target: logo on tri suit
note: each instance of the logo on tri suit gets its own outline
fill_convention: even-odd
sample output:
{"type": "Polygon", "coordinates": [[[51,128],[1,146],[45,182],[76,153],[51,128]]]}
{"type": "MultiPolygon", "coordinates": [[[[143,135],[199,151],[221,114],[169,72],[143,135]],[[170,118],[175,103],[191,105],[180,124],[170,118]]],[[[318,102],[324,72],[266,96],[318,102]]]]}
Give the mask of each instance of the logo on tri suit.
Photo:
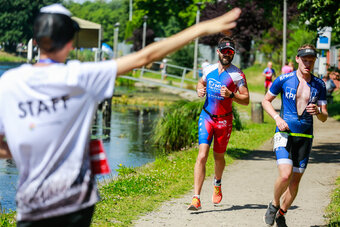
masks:
{"type": "Polygon", "coordinates": [[[227,127],[227,120],[222,120],[224,121],[218,121],[218,126],[217,124],[218,128],[222,128],[227,127]]]}
{"type": "Polygon", "coordinates": [[[210,78],[208,81],[208,85],[209,89],[210,89],[215,92],[219,92],[221,88],[221,82],[218,81],[214,79],[210,78]]]}
{"type": "Polygon", "coordinates": [[[296,89],[290,87],[286,87],[286,90],[285,95],[287,99],[290,99],[295,100],[296,94],[296,89]]]}

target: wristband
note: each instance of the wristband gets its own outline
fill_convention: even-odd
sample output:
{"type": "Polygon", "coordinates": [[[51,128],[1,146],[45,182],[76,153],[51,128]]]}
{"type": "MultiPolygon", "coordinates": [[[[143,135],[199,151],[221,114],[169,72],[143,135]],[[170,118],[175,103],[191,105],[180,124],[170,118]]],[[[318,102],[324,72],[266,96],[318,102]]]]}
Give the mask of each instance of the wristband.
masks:
{"type": "Polygon", "coordinates": [[[280,116],[277,114],[273,117],[274,120],[278,117],[280,116]]]}
{"type": "Polygon", "coordinates": [[[235,96],[233,92],[231,92],[231,95],[230,93],[229,98],[233,98],[235,96]]]}

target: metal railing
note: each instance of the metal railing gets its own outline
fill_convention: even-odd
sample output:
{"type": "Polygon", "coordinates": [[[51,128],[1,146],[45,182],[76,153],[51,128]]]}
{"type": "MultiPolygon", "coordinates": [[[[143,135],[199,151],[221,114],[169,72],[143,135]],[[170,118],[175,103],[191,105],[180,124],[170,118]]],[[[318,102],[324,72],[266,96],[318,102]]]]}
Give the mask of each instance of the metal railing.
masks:
{"type": "MultiPolygon", "coordinates": [[[[180,88],[183,88],[184,82],[188,81],[191,82],[197,82],[197,79],[186,78],[187,73],[194,70],[191,68],[190,68],[174,65],[162,62],[154,62],[152,63],[160,66],[156,68],[158,68],[161,70],[156,70],[150,69],[144,68],[146,67],[134,69],[134,71],[140,71],[140,78],[143,78],[144,72],[149,72],[155,74],[160,75],[161,79],[161,80],[165,80],[168,76],[169,77],[182,80],[181,81],[180,84],[180,88]],[[181,76],[176,75],[167,73],[167,68],[169,68],[169,67],[178,69],[182,70],[181,76]]],[[[199,78],[199,76],[198,76],[195,78],[199,78]]]]}

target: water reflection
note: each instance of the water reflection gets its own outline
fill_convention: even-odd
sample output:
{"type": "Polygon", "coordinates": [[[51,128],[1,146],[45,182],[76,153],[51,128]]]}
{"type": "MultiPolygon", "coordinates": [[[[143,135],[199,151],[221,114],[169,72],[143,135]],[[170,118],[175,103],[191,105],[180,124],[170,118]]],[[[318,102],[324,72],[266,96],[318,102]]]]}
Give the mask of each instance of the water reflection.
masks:
{"type": "Polygon", "coordinates": [[[154,160],[155,159],[156,151],[148,141],[152,132],[152,125],[154,120],[159,117],[160,111],[156,109],[149,108],[135,109],[118,108],[114,107],[112,113],[107,115],[107,111],[98,111],[96,122],[93,129],[94,129],[93,134],[98,136],[102,135],[104,146],[112,173],[110,176],[99,176],[99,179],[108,177],[117,176],[117,169],[120,164],[133,167],[140,166],[154,160]]]}
{"type": "Polygon", "coordinates": [[[16,167],[14,161],[10,159],[4,160],[5,159],[0,159],[0,207],[7,210],[12,209],[10,210],[15,210],[15,198],[16,186],[18,178],[18,172],[16,167]]]}

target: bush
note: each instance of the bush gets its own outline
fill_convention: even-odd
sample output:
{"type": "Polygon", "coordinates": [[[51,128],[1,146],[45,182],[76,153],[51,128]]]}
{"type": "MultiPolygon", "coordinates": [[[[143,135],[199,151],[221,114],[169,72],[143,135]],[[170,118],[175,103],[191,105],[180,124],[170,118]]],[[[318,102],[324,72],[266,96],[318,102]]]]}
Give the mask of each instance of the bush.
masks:
{"type": "MultiPolygon", "coordinates": [[[[203,107],[204,102],[200,101],[180,101],[169,108],[166,113],[164,117],[160,118],[156,123],[154,127],[154,132],[152,137],[152,141],[158,146],[162,148],[166,152],[179,150],[183,148],[190,147],[194,144],[198,142],[198,120],[203,107]]],[[[242,130],[242,125],[238,113],[234,107],[233,110],[234,117],[233,124],[233,130],[242,130]]]]}

